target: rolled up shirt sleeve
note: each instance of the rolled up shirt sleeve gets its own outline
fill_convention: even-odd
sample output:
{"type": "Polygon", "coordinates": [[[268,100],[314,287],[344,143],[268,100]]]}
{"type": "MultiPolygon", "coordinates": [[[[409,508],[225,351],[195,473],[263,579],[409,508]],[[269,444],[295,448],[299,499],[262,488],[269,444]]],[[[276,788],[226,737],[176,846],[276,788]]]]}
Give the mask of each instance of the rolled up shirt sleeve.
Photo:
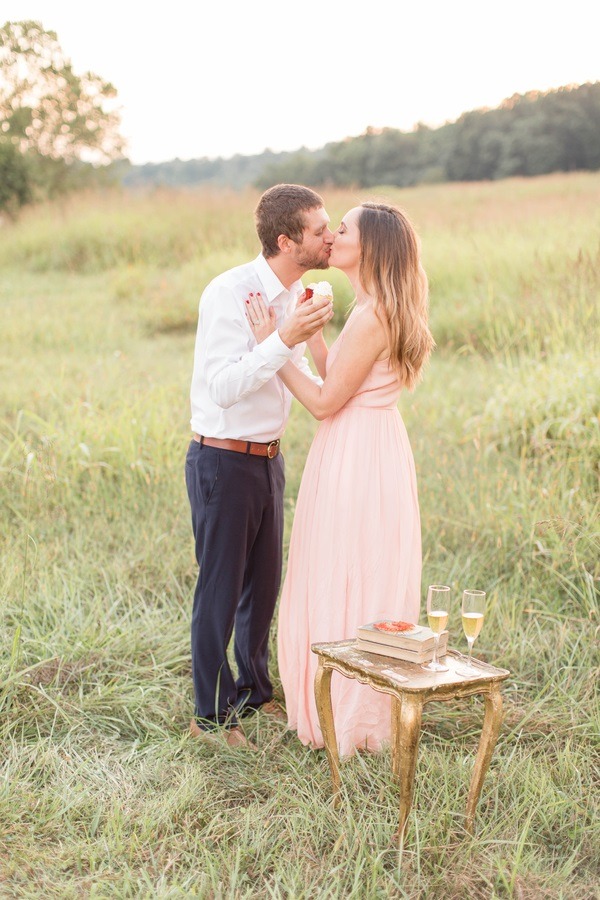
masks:
{"type": "Polygon", "coordinates": [[[279,369],[293,356],[294,348],[287,348],[277,330],[259,344],[255,344],[240,306],[240,301],[229,287],[221,286],[208,286],[202,299],[200,309],[201,326],[204,331],[203,351],[204,361],[203,367],[210,397],[215,404],[224,409],[228,409],[241,399],[257,390],[274,376],[279,369]]]}

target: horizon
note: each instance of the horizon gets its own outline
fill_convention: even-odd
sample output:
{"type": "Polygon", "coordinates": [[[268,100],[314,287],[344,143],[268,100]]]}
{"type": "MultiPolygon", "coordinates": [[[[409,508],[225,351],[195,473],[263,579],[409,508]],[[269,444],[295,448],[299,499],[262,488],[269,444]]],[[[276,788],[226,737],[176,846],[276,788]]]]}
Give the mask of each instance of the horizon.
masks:
{"type": "Polygon", "coordinates": [[[311,153],[323,149],[328,145],[357,139],[371,130],[375,134],[379,134],[386,130],[394,130],[406,134],[414,133],[420,126],[424,126],[434,131],[457,122],[464,115],[475,112],[486,112],[501,108],[504,103],[516,97],[525,97],[531,94],[538,96],[557,92],[574,90],[588,84],[595,84],[600,83],[600,78],[595,81],[562,85],[544,90],[532,89],[503,98],[496,106],[484,106],[471,109],[463,110],[456,118],[442,122],[437,125],[429,125],[423,122],[418,122],[410,129],[402,129],[384,125],[380,127],[367,126],[360,134],[348,135],[338,139],[328,140],[320,146],[311,148],[304,146],[284,150],[276,151],[269,147],[254,153],[242,153],[236,152],[227,156],[175,157],[168,159],[137,163],[127,160],[134,166],[159,165],[178,162],[230,160],[238,156],[245,157],[261,156],[267,153],[285,153],[294,154],[305,150],[311,153]]]}

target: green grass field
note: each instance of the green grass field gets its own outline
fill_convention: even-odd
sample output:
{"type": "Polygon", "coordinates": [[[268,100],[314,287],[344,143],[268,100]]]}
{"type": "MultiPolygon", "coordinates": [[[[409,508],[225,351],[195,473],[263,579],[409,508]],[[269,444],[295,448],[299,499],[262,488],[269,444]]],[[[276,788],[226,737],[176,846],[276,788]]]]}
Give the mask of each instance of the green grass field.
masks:
{"type": "MultiPolygon", "coordinates": [[[[407,846],[401,855],[392,841],[398,811],[389,755],[353,757],[343,768],[344,797],[338,811],[329,804],[329,770],[323,752],[309,752],[278,724],[257,721],[249,728],[259,753],[224,751],[219,758],[186,735],[192,706],[188,633],[195,564],[182,466],[189,437],[188,395],[198,298],[211,276],[258,253],[251,215],[258,195],[220,193],[82,196],[26,212],[18,222],[0,226],[0,306],[2,313],[0,420],[0,896],[14,898],[146,897],[269,898],[591,898],[599,896],[599,581],[598,498],[600,362],[600,174],[577,174],[484,184],[444,185],[366,193],[326,192],[332,222],[360,200],[385,197],[402,205],[418,226],[431,287],[431,324],[438,346],[419,388],[400,400],[417,463],[424,545],[423,587],[441,581],[454,587],[450,644],[466,649],[460,625],[460,591],[470,585],[488,590],[489,613],[474,654],[509,669],[502,732],[482,794],[473,838],[465,833],[462,818],[483,708],[478,701],[426,707],[407,846]]],[[[286,541],[305,456],[317,423],[296,405],[283,443],[288,468],[286,541]]],[[[339,328],[351,296],[342,273],[332,272],[339,328]]]]}

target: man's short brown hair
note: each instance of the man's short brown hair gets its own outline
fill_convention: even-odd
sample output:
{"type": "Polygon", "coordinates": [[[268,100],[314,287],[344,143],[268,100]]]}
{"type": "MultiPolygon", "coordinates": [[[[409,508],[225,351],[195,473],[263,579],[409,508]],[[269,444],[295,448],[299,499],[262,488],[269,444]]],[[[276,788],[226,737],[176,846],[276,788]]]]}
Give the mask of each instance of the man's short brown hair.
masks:
{"type": "Polygon", "coordinates": [[[296,243],[301,243],[305,226],[304,212],[324,206],[324,201],[317,193],[306,187],[293,184],[280,184],[272,187],[263,193],[255,211],[256,228],[265,258],[276,256],[280,251],[277,238],[283,234],[296,243]]]}

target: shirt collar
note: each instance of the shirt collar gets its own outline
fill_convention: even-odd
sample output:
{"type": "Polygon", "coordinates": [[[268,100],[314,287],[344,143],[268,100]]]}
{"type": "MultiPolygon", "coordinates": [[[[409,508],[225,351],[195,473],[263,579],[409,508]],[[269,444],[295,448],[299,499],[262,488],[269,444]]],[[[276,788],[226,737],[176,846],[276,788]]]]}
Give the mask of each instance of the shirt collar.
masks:
{"type": "Polygon", "coordinates": [[[265,290],[268,302],[271,303],[283,292],[293,294],[295,298],[303,289],[302,284],[300,280],[294,282],[290,287],[288,291],[281,282],[263,255],[259,254],[254,261],[254,265],[261,282],[265,290]]]}

